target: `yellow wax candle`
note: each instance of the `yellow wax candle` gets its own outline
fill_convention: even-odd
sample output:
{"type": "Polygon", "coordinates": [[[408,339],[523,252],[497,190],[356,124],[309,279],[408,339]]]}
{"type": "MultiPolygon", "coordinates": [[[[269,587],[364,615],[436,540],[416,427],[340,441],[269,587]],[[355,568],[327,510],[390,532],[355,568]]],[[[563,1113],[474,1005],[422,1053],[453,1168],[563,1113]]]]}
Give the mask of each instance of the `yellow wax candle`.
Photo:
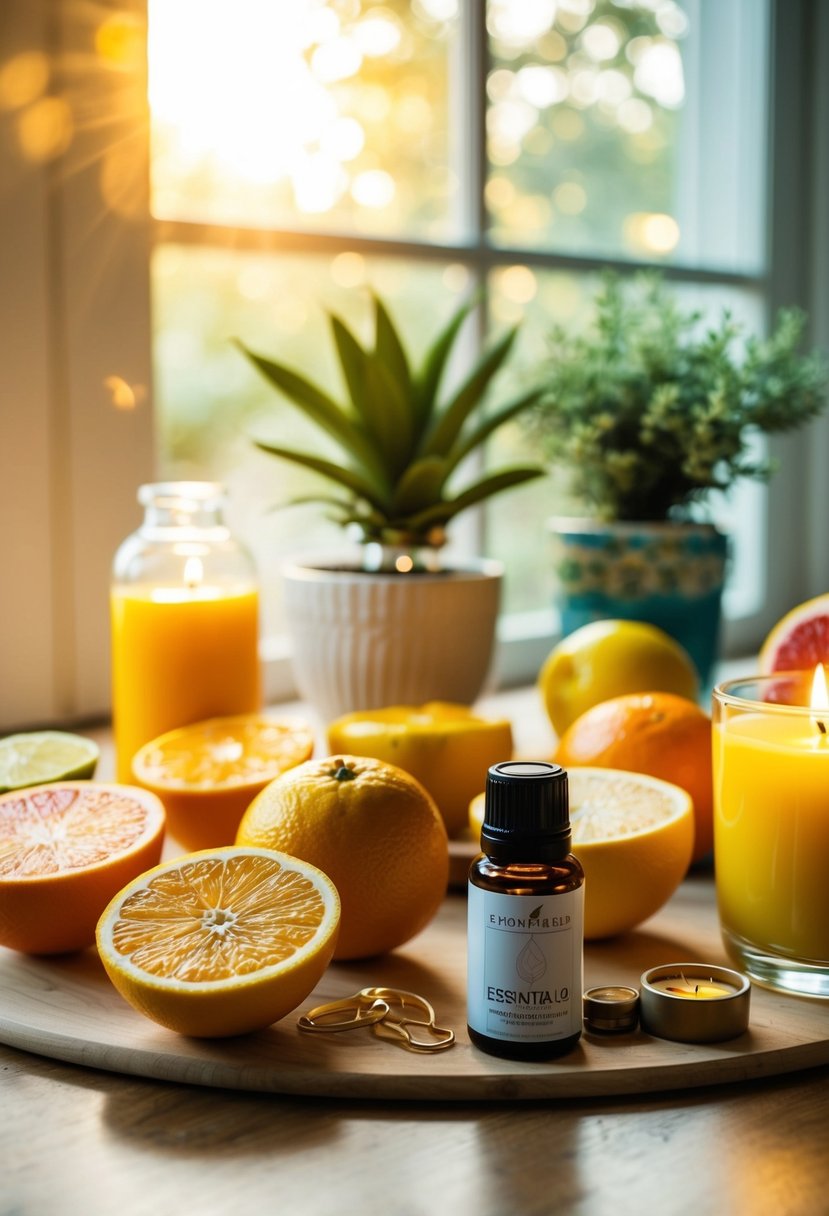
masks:
{"type": "Polygon", "coordinates": [[[712,978],[708,980],[702,979],[686,979],[684,975],[680,975],[651,980],[650,984],[652,988],[683,999],[700,1000],[714,1000],[734,996],[737,991],[735,987],[716,982],[712,978]]]}
{"type": "Polygon", "coordinates": [[[133,585],[113,588],[111,595],[113,723],[119,781],[132,782],[131,759],[140,746],[166,731],[210,717],[258,711],[261,707],[261,681],[258,654],[258,593],[250,586],[212,587],[208,585],[156,588],[133,585]]]}
{"type": "Polygon", "coordinates": [[[738,713],[713,727],[715,804],[715,859],[718,906],[723,929],[769,952],[795,959],[826,962],[829,958],[829,739],[821,729],[821,715],[787,712],[757,705],[756,711],[738,713]]]}

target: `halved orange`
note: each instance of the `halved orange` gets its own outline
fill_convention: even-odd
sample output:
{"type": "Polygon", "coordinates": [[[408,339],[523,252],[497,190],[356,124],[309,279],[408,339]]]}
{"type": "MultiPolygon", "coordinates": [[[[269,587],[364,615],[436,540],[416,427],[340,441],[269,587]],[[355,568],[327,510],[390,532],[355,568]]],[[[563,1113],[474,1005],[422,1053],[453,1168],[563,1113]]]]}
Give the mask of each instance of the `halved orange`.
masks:
{"type": "Polygon", "coordinates": [[[297,1007],[315,987],[334,953],[341,909],[338,894],[331,880],[317,868],[276,850],[231,847],[198,852],[163,864],[135,879],[110,902],[98,922],[97,941],[100,958],[117,991],[138,1011],[162,1025],[184,1035],[200,1037],[230,1036],[265,1028],[297,1007]]]}
{"type": "Polygon", "coordinates": [[[241,818],[253,798],[273,779],[312,756],[315,737],[307,726],[281,721],[257,713],[207,719],[166,733],[144,745],[133,758],[133,772],[138,783],[160,797],[165,807],[169,833],[189,851],[233,844],[241,818]]]}
{"type": "MultiPolygon", "coordinates": [[[[671,783],[638,773],[610,769],[569,767],[568,772],[573,849],[585,872],[584,936],[587,941],[616,936],[634,928],[659,910],[678,887],[688,869],[694,838],[693,802],[686,791],[671,783]]],[[[478,836],[484,813],[484,794],[479,794],[469,807],[470,825],[478,836]]]]}
{"type": "Polygon", "coordinates": [[[35,954],[68,952],[81,949],[94,942],[96,922],[107,902],[130,879],[160,861],[165,822],[162,804],[152,793],[126,786],[77,781],[43,785],[0,796],[0,945],[35,954]]]}

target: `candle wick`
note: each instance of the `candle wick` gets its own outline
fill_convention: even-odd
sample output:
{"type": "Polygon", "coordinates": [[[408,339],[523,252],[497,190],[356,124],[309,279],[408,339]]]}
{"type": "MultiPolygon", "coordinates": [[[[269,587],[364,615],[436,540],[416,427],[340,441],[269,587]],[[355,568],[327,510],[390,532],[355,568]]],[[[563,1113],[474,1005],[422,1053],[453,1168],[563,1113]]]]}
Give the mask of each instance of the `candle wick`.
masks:
{"type": "Polygon", "coordinates": [[[818,727],[821,734],[826,736],[827,730],[825,723],[819,719],[816,719],[816,723],[818,727]]]}

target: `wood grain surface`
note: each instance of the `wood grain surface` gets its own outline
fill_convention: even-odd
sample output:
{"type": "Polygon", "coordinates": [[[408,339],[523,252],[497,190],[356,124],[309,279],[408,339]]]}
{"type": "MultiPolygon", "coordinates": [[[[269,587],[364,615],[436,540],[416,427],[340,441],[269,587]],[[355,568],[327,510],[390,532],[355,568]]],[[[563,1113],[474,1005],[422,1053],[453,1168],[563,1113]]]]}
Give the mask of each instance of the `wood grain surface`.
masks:
{"type": "MultiPolygon", "coordinates": [[[[297,1012],[263,1032],[230,1040],[188,1040],[153,1024],[126,1005],[108,982],[94,951],[61,959],[34,959],[4,950],[0,955],[0,1041],[13,1047],[79,1064],[132,1075],[214,1087],[331,1097],[406,1100],[519,1100],[638,1093],[732,1082],[790,1072],[829,1062],[829,1011],[825,1003],[783,996],[753,987],[750,1031],[732,1042],[706,1045],[680,1044],[654,1038],[642,1032],[610,1038],[585,1035],[575,1051],[555,1062],[526,1064],[496,1059],[470,1046],[465,1029],[465,898],[451,893],[433,924],[412,943],[389,956],[369,962],[332,965],[314,993],[297,1012]],[[458,1038],[452,1049],[432,1055],[414,1054],[366,1029],[337,1035],[305,1035],[296,1028],[296,1013],[378,983],[423,993],[435,1007],[440,1025],[452,1027],[458,1038]]],[[[587,945],[585,983],[637,983],[643,970],[659,963],[698,961],[726,962],[719,941],[710,877],[688,880],[664,910],[636,932],[612,942],[587,945]]]]}

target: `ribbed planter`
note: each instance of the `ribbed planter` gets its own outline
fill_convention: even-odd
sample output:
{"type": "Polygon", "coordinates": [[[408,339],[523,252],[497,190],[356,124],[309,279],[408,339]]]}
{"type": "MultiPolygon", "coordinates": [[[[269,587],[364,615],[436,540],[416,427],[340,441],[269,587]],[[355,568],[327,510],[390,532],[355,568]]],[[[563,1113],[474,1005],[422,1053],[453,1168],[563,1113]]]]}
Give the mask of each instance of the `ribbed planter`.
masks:
{"type": "Polygon", "coordinates": [[[587,520],[555,517],[547,522],[553,539],[556,598],[564,635],[596,619],[636,619],[661,627],[683,645],[697,665],[703,687],[709,686],[719,649],[722,593],[728,554],[728,538],[711,525],[688,523],[600,523],[587,520]]]}
{"type": "Polygon", "coordinates": [[[283,570],[285,607],[293,648],[293,669],[299,693],[326,722],[348,712],[397,704],[420,704],[433,699],[471,704],[483,690],[492,660],[503,570],[499,562],[487,561],[434,573],[389,574],[337,568],[332,565],[291,565],[283,570]]]}

